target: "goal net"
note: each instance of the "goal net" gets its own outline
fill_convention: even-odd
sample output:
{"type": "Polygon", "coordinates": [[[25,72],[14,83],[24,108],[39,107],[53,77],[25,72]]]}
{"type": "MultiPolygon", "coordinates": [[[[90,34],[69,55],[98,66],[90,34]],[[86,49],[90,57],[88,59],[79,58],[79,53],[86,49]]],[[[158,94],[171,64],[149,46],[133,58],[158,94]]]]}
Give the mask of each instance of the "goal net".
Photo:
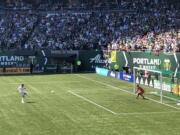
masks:
{"type": "Polygon", "coordinates": [[[136,67],[133,68],[134,80],[134,93],[136,90],[137,83],[138,84],[145,89],[145,95],[146,97],[151,99],[156,100],[162,103],[173,103],[175,104],[179,102],[180,100],[179,84],[177,82],[178,78],[174,77],[174,76],[173,72],[170,71],[154,70],[147,69],[136,67]]]}

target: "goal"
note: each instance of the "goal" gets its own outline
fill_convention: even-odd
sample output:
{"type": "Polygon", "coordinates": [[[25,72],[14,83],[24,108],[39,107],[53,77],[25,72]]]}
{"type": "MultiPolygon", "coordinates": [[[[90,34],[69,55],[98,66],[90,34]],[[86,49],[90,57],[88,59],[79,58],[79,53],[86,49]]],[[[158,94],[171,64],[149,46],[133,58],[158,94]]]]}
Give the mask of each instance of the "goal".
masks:
{"type": "Polygon", "coordinates": [[[142,85],[144,85],[142,86],[146,88],[145,89],[146,97],[152,98],[158,100],[162,103],[163,101],[163,81],[162,72],[160,71],[155,70],[147,69],[136,67],[133,68],[134,80],[134,93],[136,90],[136,86],[137,84],[142,85]]]}
{"type": "Polygon", "coordinates": [[[138,84],[145,88],[145,96],[154,100],[157,100],[161,102],[162,103],[169,103],[174,104],[179,103],[180,105],[180,90],[179,77],[180,77],[179,73],[177,74],[176,75],[173,71],[161,70],[155,70],[142,68],[138,67],[134,67],[133,70],[134,79],[134,83],[133,88],[134,86],[134,93],[136,89],[136,85],[138,84]]]}

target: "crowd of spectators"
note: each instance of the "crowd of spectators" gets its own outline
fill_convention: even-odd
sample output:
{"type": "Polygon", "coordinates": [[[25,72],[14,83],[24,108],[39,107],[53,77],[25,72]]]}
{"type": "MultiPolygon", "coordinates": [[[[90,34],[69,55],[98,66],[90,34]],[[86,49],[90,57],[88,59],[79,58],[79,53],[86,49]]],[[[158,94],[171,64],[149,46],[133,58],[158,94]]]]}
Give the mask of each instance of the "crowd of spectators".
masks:
{"type": "Polygon", "coordinates": [[[34,9],[51,10],[70,9],[74,8],[81,9],[89,10],[100,9],[104,9],[102,8],[109,9],[118,9],[129,10],[148,11],[152,11],[155,9],[161,10],[172,9],[179,9],[180,5],[180,4],[179,0],[170,0],[172,1],[166,0],[0,0],[0,8],[23,9],[34,9]]]}
{"type": "Polygon", "coordinates": [[[118,8],[118,0],[104,0],[106,1],[100,0],[0,0],[0,4],[3,6],[0,6],[1,8],[8,9],[10,8],[15,10],[20,9],[32,9],[49,10],[53,10],[70,9],[85,9],[83,10],[91,9],[95,9],[112,8],[118,8]]]}
{"type": "MultiPolygon", "coordinates": [[[[180,52],[180,15],[178,10],[174,4],[170,5],[163,0],[145,0],[145,2],[140,1],[122,0],[117,0],[118,6],[128,10],[119,10],[111,11],[113,10],[103,11],[71,11],[61,12],[57,11],[53,12],[37,12],[33,11],[32,4],[27,4],[20,0],[13,3],[10,0],[6,3],[12,4],[14,8],[19,7],[26,9],[30,8],[31,10],[22,12],[20,11],[12,11],[0,12],[0,49],[30,49],[35,50],[40,49],[63,50],[105,49],[130,51],[145,50],[160,52],[160,51],[167,52],[180,52]]],[[[93,6],[102,6],[108,2],[108,0],[104,3],[100,0],[94,0],[94,3],[89,3],[86,0],[71,2],[70,1],[72,7],[79,3],[80,5],[85,7],[89,4],[93,6]],[[86,6],[82,3],[88,3],[86,6]]],[[[38,0],[36,4],[37,8],[47,8],[45,4],[39,4],[38,0]]],[[[59,9],[53,5],[50,8],[59,9]]]]}

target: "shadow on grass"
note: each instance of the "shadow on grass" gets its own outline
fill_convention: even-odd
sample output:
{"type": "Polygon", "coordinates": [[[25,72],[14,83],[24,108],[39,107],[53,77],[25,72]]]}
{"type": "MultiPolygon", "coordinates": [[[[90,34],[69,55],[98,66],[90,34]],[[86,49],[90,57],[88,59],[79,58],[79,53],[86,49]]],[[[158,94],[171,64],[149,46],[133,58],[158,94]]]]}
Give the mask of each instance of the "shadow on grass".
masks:
{"type": "Polygon", "coordinates": [[[27,101],[26,103],[32,104],[37,102],[32,101],[27,101]]]}

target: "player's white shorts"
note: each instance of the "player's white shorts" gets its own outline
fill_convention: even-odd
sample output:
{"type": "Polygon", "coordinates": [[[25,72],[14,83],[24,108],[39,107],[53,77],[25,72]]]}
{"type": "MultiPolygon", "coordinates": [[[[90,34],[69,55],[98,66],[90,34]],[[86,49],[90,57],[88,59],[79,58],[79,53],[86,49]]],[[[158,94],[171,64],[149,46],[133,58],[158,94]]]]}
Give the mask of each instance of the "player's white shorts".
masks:
{"type": "Polygon", "coordinates": [[[23,97],[24,97],[28,94],[26,92],[22,92],[19,94],[23,97]]]}

